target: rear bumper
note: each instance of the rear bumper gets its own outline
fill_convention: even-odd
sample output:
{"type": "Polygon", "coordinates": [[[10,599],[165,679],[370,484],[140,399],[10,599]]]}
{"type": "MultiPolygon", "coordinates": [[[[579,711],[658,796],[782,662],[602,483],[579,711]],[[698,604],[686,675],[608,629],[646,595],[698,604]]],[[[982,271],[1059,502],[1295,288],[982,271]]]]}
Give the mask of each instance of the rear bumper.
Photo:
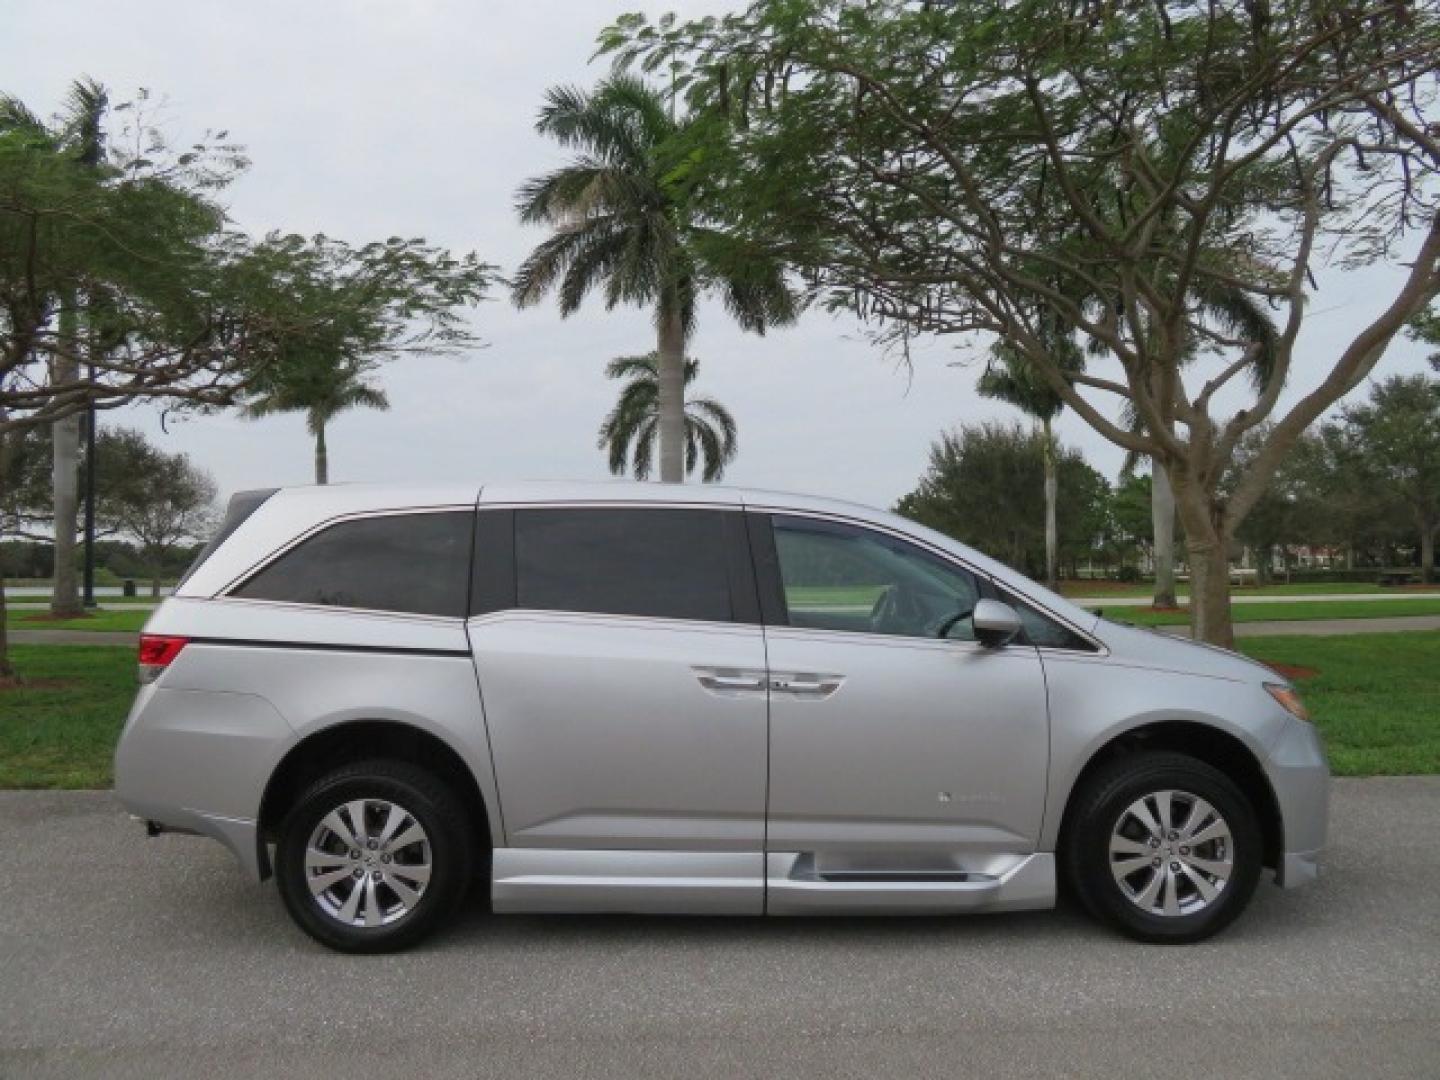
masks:
{"type": "Polygon", "coordinates": [[[155,684],[141,688],[117,746],[115,757],[115,793],[128,812],[165,829],[207,836],[222,842],[236,857],[246,874],[256,881],[264,880],[266,867],[259,845],[257,818],[264,789],[276,762],[294,741],[294,732],[270,703],[255,695],[167,689],[155,684]]]}
{"type": "Polygon", "coordinates": [[[246,876],[257,884],[269,877],[269,869],[260,852],[257,824],[253,819],[235,818],[166,806],[148,807],[143,803],[121,798],[121,802],[127,811],[149,824],[153,823],[162,832],[176,832],[204,836],[219,841],[235,856],[246,876]]]}
{"type": "Polygon", "coordinates": [[[1298,887],[1311,883],[1319,876],[1328,827],[1330,772],[1318,732],[1311,724],[1293,719],[1271,752],[1266,770],[1279,807],[1282,824],[1283,851],[1276,868],[1276,884],[1286,888],[1298,887]]]}

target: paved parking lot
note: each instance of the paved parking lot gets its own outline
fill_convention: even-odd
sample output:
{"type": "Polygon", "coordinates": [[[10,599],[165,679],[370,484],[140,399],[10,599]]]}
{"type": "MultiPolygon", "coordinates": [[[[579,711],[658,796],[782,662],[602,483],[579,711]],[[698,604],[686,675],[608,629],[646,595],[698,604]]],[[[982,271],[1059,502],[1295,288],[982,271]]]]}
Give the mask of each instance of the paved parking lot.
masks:
{"type": "Polygon", "coordinates": [[[1333,856],[1326,879],[1310,890],[1286,894],[1264,884],[1251,913],[1219,940],[1191,948],[1141,947],[1113,937],[1071,912],[956,919],[733,920],[594,917],[488,917],[479,908],[431,946],[401,956],[365,958],[329,954],[290,927],[272,887],[247,886],[218,844],[179,836],[148,840],[100,793],[0,793],[0,1076],[581,1076],[654,1077],[815,1075],[829,1077],[989,1076],[1260,1077],[1440,1077],[1440,778],[1336,782],[1333,856]]]}

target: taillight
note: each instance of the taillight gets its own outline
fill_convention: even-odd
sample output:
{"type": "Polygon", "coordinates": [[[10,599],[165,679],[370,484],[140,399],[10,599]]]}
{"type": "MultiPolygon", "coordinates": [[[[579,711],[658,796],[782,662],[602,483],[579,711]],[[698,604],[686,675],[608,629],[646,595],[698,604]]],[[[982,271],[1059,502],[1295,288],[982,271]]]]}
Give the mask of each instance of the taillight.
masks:
{"type": "Polygon", "coordinates": [[[179,654],[189,640],[183,637],[147,634],[141,634],[139,642],[138,660],[139,666],[139,680],[142,684],[153,682],[179,654]]]}

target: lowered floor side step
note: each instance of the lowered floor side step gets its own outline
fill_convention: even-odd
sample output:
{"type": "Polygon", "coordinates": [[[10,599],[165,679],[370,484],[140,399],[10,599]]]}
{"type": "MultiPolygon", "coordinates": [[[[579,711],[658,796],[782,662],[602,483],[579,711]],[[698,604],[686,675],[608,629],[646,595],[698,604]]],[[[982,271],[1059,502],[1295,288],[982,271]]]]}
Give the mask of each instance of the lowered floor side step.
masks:
{"type": "Polygon", "coordinates": [[[813,857],[806,853],[772,853],[767,856],[766,911],[771,914],[786,915],[875,913],[880,914],[944,914],[971,911],[998,911],[1048,908],[1054,905],[1056,892],[1054,855],[1047,853],[1017,855],[989,874],[952,868],[935,870],[853,869],[816,871],[813,857]]]}

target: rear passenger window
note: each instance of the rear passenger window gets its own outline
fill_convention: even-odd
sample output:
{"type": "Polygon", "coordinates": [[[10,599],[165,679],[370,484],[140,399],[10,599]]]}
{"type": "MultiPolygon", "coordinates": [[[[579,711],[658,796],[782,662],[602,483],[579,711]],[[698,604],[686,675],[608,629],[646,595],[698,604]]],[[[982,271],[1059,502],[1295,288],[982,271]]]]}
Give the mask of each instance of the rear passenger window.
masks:
{"type": "Polygon", "coordinates": [[[520,509],[515,515],[517,606],[528,609],[600,613],[709,621],[731,621],[732,613],[722,518],[718,512],[675,509],[598,509],[520,509]]]}
{"type": "Polygon", "coordinates": [[[231,593],[236,597],[386,611],[460,617],[466,614],[473,512],[389,515],[348,521],[326,528],[279,558],[231,593]]]}

